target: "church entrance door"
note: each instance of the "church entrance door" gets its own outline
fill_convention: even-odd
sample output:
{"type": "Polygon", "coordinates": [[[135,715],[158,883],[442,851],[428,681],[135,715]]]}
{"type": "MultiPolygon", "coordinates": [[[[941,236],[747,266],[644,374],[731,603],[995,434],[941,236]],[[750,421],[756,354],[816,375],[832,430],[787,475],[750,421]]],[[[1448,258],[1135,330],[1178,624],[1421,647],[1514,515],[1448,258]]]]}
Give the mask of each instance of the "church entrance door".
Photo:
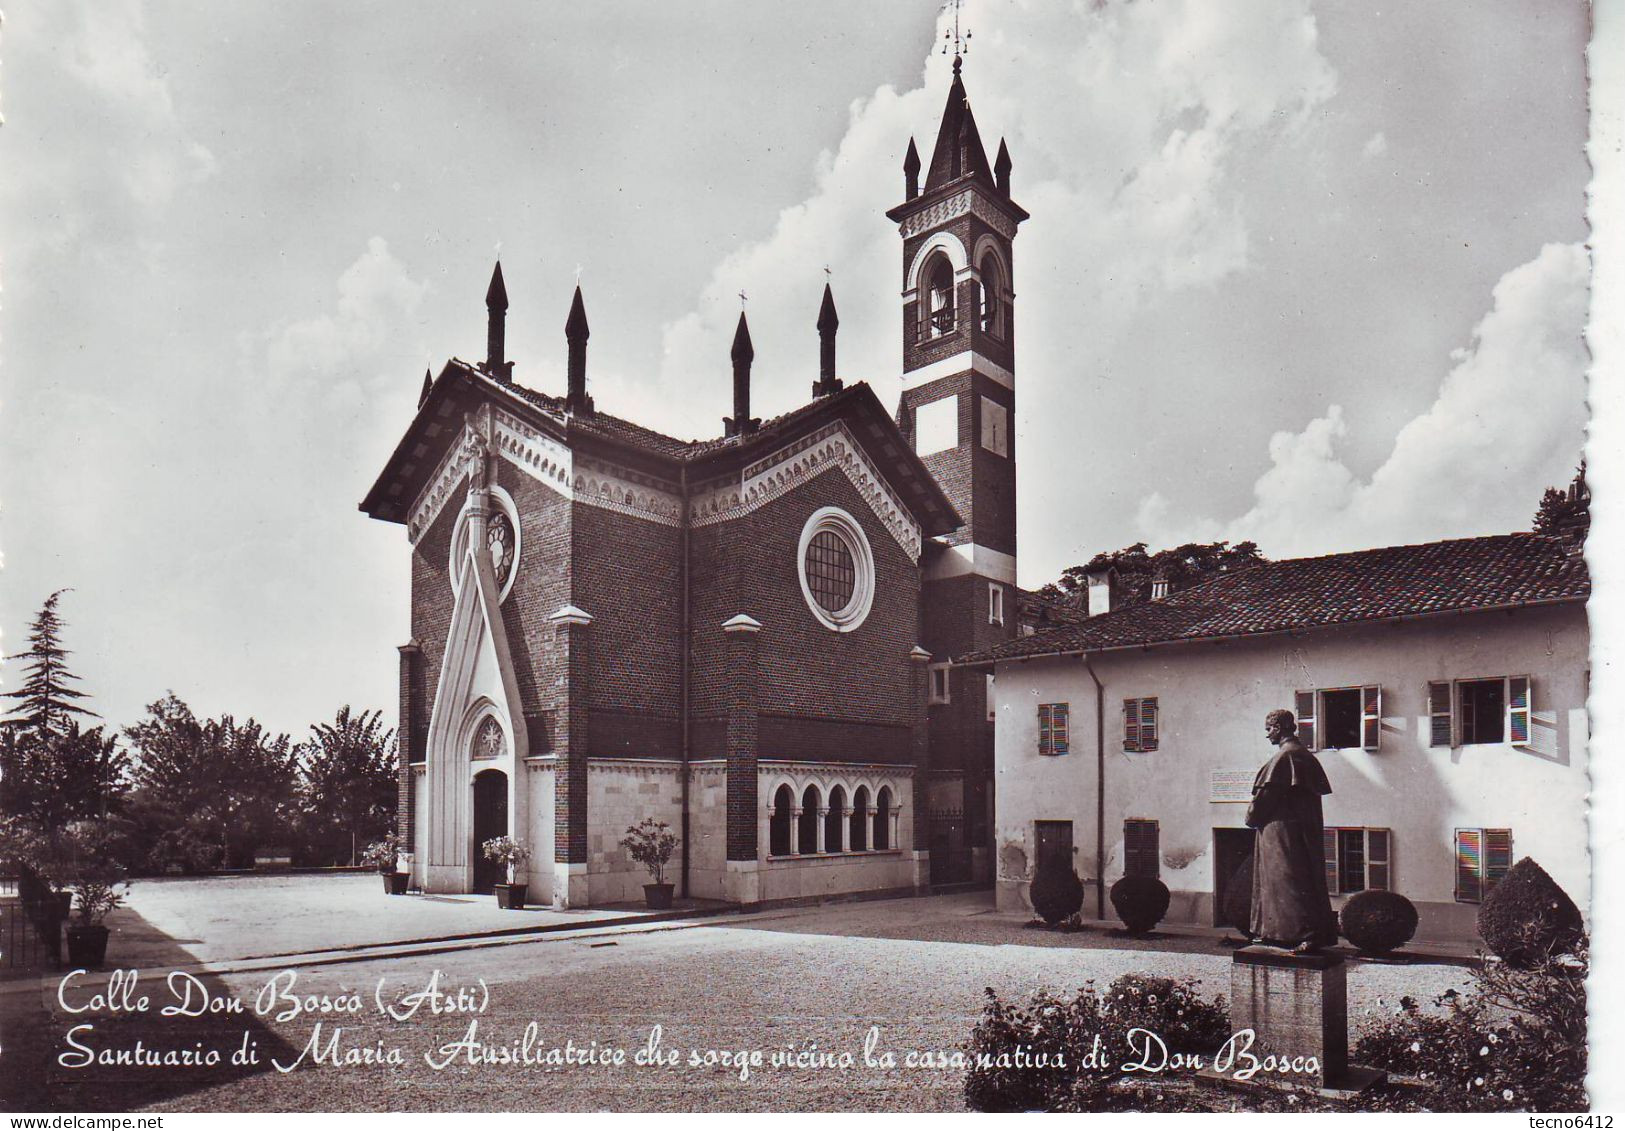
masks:
{"type": "Polygon", "coordinates": [[[505,869],[484,857],[482,846],[487,840],[508,834],[508,777],[500,770],[489,769],[478,773],[473,779],[473,848],[474,858],[472,891],[478,894],[491,894],[495,883],[506,881],[505,869]]]}

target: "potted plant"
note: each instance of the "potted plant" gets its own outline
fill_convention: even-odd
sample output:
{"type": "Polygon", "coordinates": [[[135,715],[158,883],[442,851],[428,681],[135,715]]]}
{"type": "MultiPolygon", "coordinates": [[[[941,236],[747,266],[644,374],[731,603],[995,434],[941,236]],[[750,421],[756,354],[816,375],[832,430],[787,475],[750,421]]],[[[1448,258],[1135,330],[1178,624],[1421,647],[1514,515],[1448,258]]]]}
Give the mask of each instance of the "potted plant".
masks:
{"type": "Polygon", "coordinates": [[[526,842],[505,835],[484,842],[482,848],[486,858],[503,866],[509,881],[493,885],[498,905],[504,909],[524,909],[527,885],[514,882],[515,871],[518,866],[530,858],[531,852],[526,842]]]}
{"type": "Polygon", "coordinates": [[[647,908],[654,910],[668,909],[672,906],[673,885],[664,881],[664,868],[670,861],[679,842],[679,838],[671,832],[668,823],[651,818],[646,818],[637,825],[629,827],[626,835],[620,842],[634,861],[644,866],[654,882],[644,886],[647,908]]]}
{"type": "Polygon", "coordinates": [[[386,893],[393,895],[406,894],[410,873],[399,871],[398,864],[401,848],[400,838],[392,832],[385,837],[369,845],[361,857],[364,865],[375,868],[382,876],[386,893]]]}
{"type": "MultiPolygon", "coordinates": [[[[105,962],[109,930],[103,923],[104,916],[124,903],[124,893],[115,889],[115,883],[102,876],[84,876],[74,881],[73,890],[77,904],[77,918],[65,928],[69,963],[76,968],[94,969],[101,967],[105,962]]],[[[126,892],[130,885],[125,880],[121,886],[126,892]]]]}

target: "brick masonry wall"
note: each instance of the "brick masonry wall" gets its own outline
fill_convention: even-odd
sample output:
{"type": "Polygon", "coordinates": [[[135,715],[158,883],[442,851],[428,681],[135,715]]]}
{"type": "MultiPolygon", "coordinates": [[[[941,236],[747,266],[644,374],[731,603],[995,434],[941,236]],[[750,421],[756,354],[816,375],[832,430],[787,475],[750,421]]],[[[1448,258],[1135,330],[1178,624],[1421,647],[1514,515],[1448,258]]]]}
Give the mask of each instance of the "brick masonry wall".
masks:
{"type": "MultiPolygon", "coordinates": [[[[908,728],[913,710],[908,653],[916,645],[919,628],[919,581],[917,567],[842,473],[832,470],[816,476],[742,519],[694,529],[692,545],[694,580],[694,687],[695,739],[715,742],[722,733],[707,721],[725,717],[727,703],[721,622],[743,611],[764,624],[759,640],[761,709],[766,727],[777,727],[782,740],[814,749],[801,757],[841,760],[854,756],[835,743],[862,732],[870,760],[907,760],[908,728]],[[816,619],[803,598],[798,573],[799,538],[805,522],[816,509],[835,504],[850,513],[865,532],[876,562],[876,591],[870,615],[854,632],[832,632],[816,619]],[[858,724],[868,730],[823,729],[858,724]]],[[[721,757],[724,751],[695,749],[695,757],[721,757]]],[[[762,735],[762,756],[780,756],[762,735]]]]}

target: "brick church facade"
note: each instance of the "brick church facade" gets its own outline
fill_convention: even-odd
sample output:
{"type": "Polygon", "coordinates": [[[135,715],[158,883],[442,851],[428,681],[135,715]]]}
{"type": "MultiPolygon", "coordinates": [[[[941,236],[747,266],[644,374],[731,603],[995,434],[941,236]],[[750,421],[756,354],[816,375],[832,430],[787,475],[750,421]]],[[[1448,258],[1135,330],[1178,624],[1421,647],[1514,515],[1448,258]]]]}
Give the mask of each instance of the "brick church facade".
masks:
{"type": "Polygon", "coordinates": [[[908,143],[904,202],[889,212],[902,238],[902,398],[893,416],[868,384],[836,377],[836,308],[827,286],[817,322],[821,351],[810,403],[768,422],[750,416],[751,340],[742,314],[732,350],[734,409],[718,439],[682,441],[595,410],[587,385],[588,324],[579,287],[566,324],[568,386],[561,397],[517,385],[505,353],[506,294],[499,266],[488,289],[489,345],[483,363],[452,361],[425,383],[417,414],[360,508],[371,517],[403,525],[411,545],[411,640],[400,647],[400,822],[415,885],[428,892],[486,891],[499,877],[477,846],[504,832],[527,840],[534,855],[520,871],[532,903],[578,906],[638,900],[647,877],[618,845],[628,826],[648,816],[666,821],[683,840],[670,873],[681,894],[752,904],[991,879],[993,740],[986,674],[947,666],[948,659],[1013,638],[1025,603],[1016,586],[1013,238],[1027,214],[1010,199],[1008,151],[989,163],[955,61],[955,75],[928,168],[908,143]]]}

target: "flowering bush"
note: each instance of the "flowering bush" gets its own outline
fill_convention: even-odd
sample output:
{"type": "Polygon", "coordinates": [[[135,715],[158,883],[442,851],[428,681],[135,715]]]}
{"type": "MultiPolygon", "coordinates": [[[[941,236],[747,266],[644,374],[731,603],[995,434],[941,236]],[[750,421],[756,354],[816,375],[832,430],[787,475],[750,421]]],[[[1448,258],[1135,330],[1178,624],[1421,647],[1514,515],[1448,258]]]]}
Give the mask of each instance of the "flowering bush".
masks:
{"type": "Polygon", "coordinates": [[[1474,971],[1474,984],[1466,995],[1450,991],[1435,1000],[1433,1012],[1425,1012],[1413,998],[1403,997],[1392,1014],[1363,1029],[1354,1051],[1354,1060],[1415,1078],[1422,1089],[1424,1106],[1432,1110],[1483,1111],[1585,1111],[1587,951],[1583,939],[1572,956],[1547,959],[1526,970],[1493,958],[1483,959],[1474,971]]]}
{"type": "Polygon", "coordinates": [[[1224,999],[1204,1000],[1198,994],[1195,982],[1131,974],[1117,978],[1102,996],[1091,981],[1069,1000],[1041,990],[1024,1006],[1004,1002],[989,988],[982,1018],[972,1030],[968,1048],[971,1059],[964,1086],[967,1105],[978,1111],[1093,1111],[1142,1106],[1146,1100],[1127,1089],[1119,1068],[1145,1053],[1144,1037],[1131,1046],[1129,1034],[1136,1027],[1155,1034],[1170,1052],[1212,1052],[1230,1036],[1224,999]]]}
{"type": "Polygon", "coordinates": [[[381,873],[394,873],[397,869],[397,861],[403,844],[398,835],[392,832],[382,839],[369,844],[362,854],[361,859],[362,864],[373,868],[381,873]]]}
{"type": "Polygon", "coordinates": [[[637,825],[629,827],[620,842],[634,861],[645,867],[655,884],[663,883],[664,868],[670,861],[680,841],[678,837],[671,832],[668,823],[652,818],[646,818],[637,825]]]}
{"type": "Polygon", "coordinates": [[[531,850],[523,840],[504,835],[483,842],[482,849],[485,858],[505,867],[509,882],[513,883],[514,868],[530,858],[531,850]]]}

